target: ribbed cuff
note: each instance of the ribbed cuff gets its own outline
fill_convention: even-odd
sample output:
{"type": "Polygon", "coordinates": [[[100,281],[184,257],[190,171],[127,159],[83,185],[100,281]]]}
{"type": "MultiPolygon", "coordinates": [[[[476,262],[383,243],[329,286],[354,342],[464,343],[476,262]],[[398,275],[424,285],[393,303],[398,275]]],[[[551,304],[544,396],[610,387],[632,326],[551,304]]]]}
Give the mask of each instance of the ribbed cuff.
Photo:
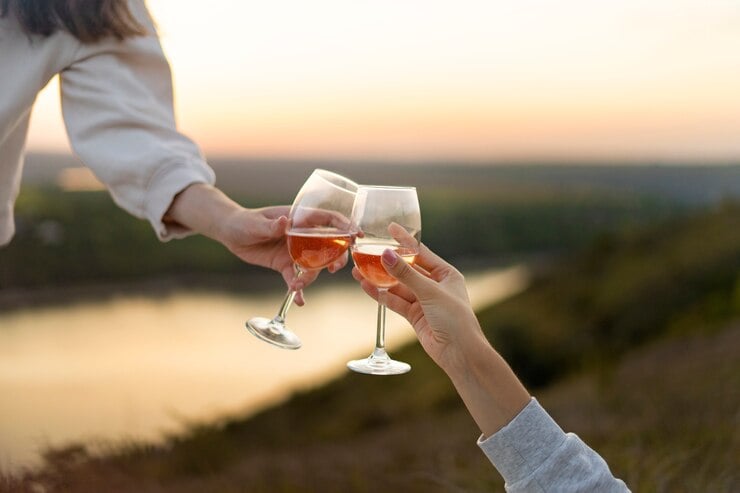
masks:
{"type": "Polygon", "coordinates": [[[166,224],[161,220],[170,207],[175,196],[189,186],[196,183],[203,183],[213,185],[215,181],[215,174],[211,168],[202,162],[190,162],[173,164],[156,173],[152,178],[146,191],[145,214],[161,241],[168,241],[172,239],[183,238],[194,233],[186,227],[172,224],[166,224]]]}
{"type": "Polygon", "coordinates": [[[477,443],[508,484],[515,483],[530,475],[534,471],[558,449],[566,439],[565,433],[533,397],[526,407],[509,423],[505,427],[486,439],[481,436],[477,443]]]}

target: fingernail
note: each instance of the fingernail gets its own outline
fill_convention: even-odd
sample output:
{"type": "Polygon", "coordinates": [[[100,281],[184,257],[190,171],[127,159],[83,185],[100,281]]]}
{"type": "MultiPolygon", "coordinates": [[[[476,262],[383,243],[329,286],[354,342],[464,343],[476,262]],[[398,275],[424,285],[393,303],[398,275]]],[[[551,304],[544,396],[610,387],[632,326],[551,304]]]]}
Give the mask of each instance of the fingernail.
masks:
{"type": "Polygon", "coordinates": [[[281,216],[279,217],[273,221],[273,223],[272,227],[275,232],[278,232],[286,225],[287,221],[282,220],[286,217],[285,216],[281,216]]]}
{"type": "Polygon", "coordinates": [[[394,251],[390,249],[387,249],[383,252],[382,257],[382,261],[387,265],[391,267],[395,266],[398,260],[398,256],[394,251]]]}

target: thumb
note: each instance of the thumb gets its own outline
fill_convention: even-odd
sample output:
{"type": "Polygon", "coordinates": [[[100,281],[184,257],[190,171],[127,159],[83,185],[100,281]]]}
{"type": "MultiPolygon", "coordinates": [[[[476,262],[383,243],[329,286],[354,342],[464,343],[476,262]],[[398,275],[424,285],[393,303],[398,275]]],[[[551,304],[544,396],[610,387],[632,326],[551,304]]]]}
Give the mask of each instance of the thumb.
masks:
{"type": "Polygon", "coordinates": [[[381,256],[382,263],[387,272],[406,286],[420,299],[428,297],[433,293],[436,286],[435,282],[418,272],[405,261],[394,251],[390,249],[386,249],[381,256]]]}
{"type": "Polygon", "coordinates": [[[275,219],[271,219],[263,217],[259,217],[254,226],[253,232],[255,237],[265,239],[276,239],[281,237],[284,235],[288,220],[285,216],[281,216],[275,219]]]}

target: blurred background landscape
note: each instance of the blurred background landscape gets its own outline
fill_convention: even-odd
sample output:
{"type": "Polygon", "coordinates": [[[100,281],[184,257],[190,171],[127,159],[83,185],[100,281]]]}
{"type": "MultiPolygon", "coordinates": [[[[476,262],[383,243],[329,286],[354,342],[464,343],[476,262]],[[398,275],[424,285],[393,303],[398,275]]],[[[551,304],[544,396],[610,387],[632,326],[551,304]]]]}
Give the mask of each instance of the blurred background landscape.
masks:
{"type": "MultiPolygon", "coordinates": [[[[583,1],[518,3],[465,1],[447,5],[424,2],[273,2],[268,5],[213,0],[206,25],[198,1],[149,1],[173,69],[178,118],[183,130],[201,145],[223,191],[249,208],[289,202],[314,167],[329,168],[363,183],[417,186],[423,218],[423,242],[464,271],[477,312],[488,338],[563,428],[581,436],[635,492],[740,491],[740,92],[740,13],[729,3],[627,1],[611,5],[583,1]]],[[[58,100],[58,83],[54,79],[36,102],[13,242],[0,251],[0,491],[368,492],[383,489],[408,492],[503,492],[502,480],[474,443],[479,433],[450,384],[416,344],[413,332],[399,317],[390,317],[390,354],[413,365],[410,374],[386,379],[349,373],[344,363],[372,350],[375,307],[345,271],[322,277],[306,291],[307,306],[291,310],[289,321],[306,345],[292,353],[265,345],[242,329],[249,316],[275,314],[284,290],[279,274],[242,264],[219,245],[200,236],[159,244],[147,223],[120,211],[92,173],[75,159],[66,140],[58,100]]]]}
{"type": "MultiPolygon", "coordinates": [[[[18,234],[0,257],[0,339],[3,430],[5,489],[23,491],[39,484],[54,491],[368,491],[379,483],[405,491],[485,491],[503,487],[474,443],[477,432],[448,381],[414,342],[408,328],[396,320],[393,354],[413,365],[411,374],[388,379],[348,374],[342,363],[371,349],[374,308],[345,272],[323,277],[307,291],[308,306],[292,311],[290,319],[307,343],[300,356],[264,345],[241,329],[247,316],[275,311],[283,288],[278,275],[240,263],[218,244],[196,237],[160,245],[146,224],[117,209],[104,190],[68,191],[62,182],[71,176],[93,183],[73,158],[32,154],[17,210],[18,234]]],[[[489,338],[562,425],[584,437],[635,490],[678,491],[731,491],[738,486],[738,414],[740,394],[740,166],[470,165],[215,160],[213,164],[228,193],[249,206],[287,201],[314,167],[320,164],[367,183],[413,183],[419,188],[426,244],[459,265],[469,277],[492,272],[492,281],[477,288],[480,318],[489,338]],[[243,189],[259,190],[250,197],[239,193],[243,189]],[[511,275],[511,268],[524,269],[526,275],[511,275]]]]}

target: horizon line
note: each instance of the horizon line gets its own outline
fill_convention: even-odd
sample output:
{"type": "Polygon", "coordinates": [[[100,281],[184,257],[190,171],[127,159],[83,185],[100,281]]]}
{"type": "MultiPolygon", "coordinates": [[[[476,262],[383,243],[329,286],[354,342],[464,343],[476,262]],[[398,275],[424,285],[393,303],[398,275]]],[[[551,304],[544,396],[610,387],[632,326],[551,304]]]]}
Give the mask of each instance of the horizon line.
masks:
{"type": "MultiPolygon", "coordinates": [[[[740,157],[731,159],[704,158],[633,158],[585,157],[571,158],[553,157],[549,158],[531,157],[517,157],[505,158],[501,157],[479,158],[447,156],[435,158],[411,157],[397,157],[391,156],[383,157],[354,155],[350,156],[310,156],[239,154],[206,154],[204,156],[206,162],[222,164],[229,161],[307,164],[319,162],[359,165],[365,164],[384,165],[439,166],[503,167],[508,166],[545,166],[560,167],[571,166],[575,167],[600,166],[645,167],[727,167],[740,166],[740,157]]],[[[59,157],[76,160],[83,164],[72,151],[28,150],[25,157],[59,157]]]]}

